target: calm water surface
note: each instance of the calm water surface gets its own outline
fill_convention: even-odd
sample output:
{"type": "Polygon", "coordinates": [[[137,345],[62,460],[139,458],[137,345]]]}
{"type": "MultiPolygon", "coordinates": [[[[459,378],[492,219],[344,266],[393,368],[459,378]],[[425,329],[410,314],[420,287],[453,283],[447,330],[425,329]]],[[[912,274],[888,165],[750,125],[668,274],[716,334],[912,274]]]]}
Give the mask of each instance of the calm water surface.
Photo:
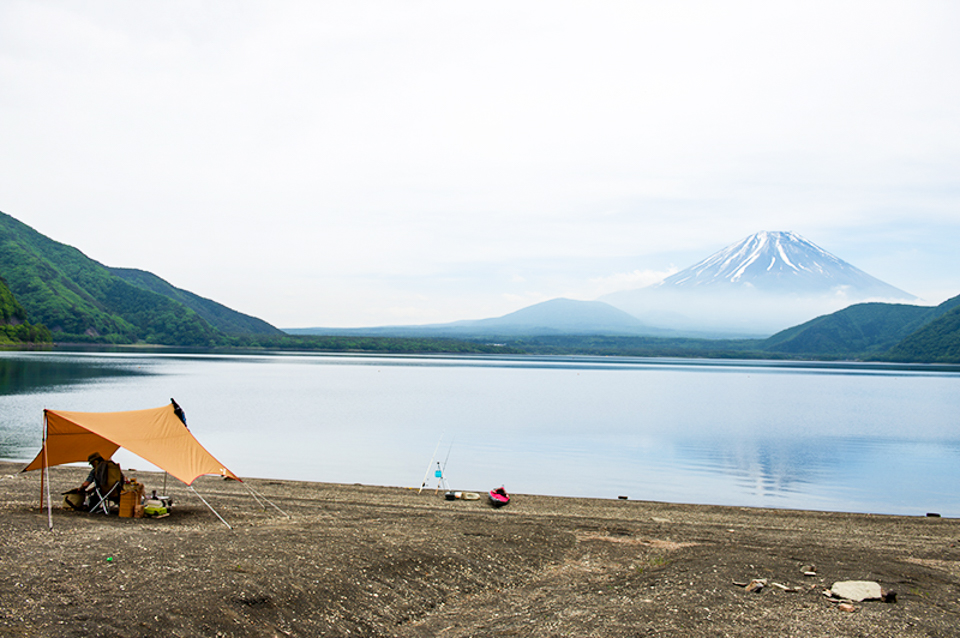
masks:
{"type": "MultiPolygon", "coordinates": [[[[113,411],[158,407],[174,396],[186,411],[191,431],[220,461],[242,476],[407,486],[437,485],[430,462],[435,451],[452,489],[484,490],[503,484],[512,492],[703,503],[886,513],[960,515],[960,368],[702,361],[660,359],[396,357],[310,355],[99,354],[53,353],[0,353],[0,458],[22,461],[32,458],[40,447],[42,410],[113,411]]],[[[121,451],[117,455],[123,467],[149,468],[147,463],[121,451]]]]}

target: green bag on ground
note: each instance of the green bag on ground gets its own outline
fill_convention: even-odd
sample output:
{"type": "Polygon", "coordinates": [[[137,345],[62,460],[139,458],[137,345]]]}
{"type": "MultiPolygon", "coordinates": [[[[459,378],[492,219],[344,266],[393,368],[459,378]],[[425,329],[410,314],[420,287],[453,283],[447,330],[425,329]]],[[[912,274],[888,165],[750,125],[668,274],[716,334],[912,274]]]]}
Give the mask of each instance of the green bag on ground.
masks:
{"type": "Polygon", "coordinates": [[[64,499],[64,507],[70,509],[81,511],[85,511],[85,503],[86,499],[84,494],[78,489],[75,489],[70,491],[63,493],[64,499]]]}

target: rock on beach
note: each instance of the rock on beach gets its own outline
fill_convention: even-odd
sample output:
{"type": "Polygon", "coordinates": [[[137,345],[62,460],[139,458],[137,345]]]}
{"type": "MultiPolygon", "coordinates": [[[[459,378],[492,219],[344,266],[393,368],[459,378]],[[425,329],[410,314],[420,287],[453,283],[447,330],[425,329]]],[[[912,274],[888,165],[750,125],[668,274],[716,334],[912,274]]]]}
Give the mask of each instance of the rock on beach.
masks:
{"type": "Polygon", "coordinates": [[[880,600],[882,597],[882,589],[879,583],[871,581],[840,581],[835,583],[831,586],[830,591],[834,597],[840,598],[856,602],[861,602],[867,600],[880,600]]]}

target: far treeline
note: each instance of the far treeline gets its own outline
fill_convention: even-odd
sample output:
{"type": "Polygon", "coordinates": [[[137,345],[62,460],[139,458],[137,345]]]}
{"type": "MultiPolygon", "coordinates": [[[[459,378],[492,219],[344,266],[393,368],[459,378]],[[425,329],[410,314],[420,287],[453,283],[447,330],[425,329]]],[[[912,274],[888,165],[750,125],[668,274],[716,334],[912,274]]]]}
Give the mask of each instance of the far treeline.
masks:
{"type": "Polygon", "coordinates": [[[256,338],[256,345],[263,348],[412,353],[437,352],[490,354],[569,355],[744,359],[816,360],[829,361],[847,360],[910,363],[960,363],[960,295],[934,307],[878,303],[858,304],[783,331],[766,339],[709,339],[595,335],[504,336],[486,335],[472,339],[455,340],[370,337],[343,337],[297,336],[256,338]]]}
{"type": "Polygon", "coordinates": [[[43,347],[51,344],[148,345],[209,349],[260,349],[413,354],[560,354],[575,355],[847,360],[960,363],[960,296],[933,308],[899,304],[860,304],[789,329],[763,340],[721,340],[615,336],[559,336],[499,337],[490,333],[469,338],[289,335],[266,322],[174,286],[147,271],[106,267],[70,246],[55,241],[0,212],[0,347],[43,347]]]}

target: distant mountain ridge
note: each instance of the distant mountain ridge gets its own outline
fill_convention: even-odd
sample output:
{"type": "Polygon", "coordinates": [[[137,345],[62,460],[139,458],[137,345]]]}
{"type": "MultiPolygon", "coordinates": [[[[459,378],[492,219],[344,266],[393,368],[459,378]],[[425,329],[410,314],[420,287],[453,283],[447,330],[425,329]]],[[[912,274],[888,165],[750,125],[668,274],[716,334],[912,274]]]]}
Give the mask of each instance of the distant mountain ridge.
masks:
{"type": "Polygon", "coordinates": [[[311,335],[340,335],[355,334],[387,336],[480,337],[501,337],[531,335],[582,334],[625,335],[670,335],[671,331],[650,327],[631,315],[602,302],[558,298],[535,304],[499,317],[476,320],[463,320],[441,324],[430,324],[415,326],[387,326],[371,328],[344,329],[330,328],[286,328],[288,334],[311,335]]]}
{"type": "Polygon", "coordinates": [[[453,324],[463,328],[493,330],[500,333],[507,332],[524,332],[539,331],[543,334],[575,332],[586,330],[598,334],[650,334],[651,328],[636,318],[603,302],[593,301],[581,301],[564,298],[558,298],[529,306],[501,317],[478,320],[460,321],[453,324]]]}

